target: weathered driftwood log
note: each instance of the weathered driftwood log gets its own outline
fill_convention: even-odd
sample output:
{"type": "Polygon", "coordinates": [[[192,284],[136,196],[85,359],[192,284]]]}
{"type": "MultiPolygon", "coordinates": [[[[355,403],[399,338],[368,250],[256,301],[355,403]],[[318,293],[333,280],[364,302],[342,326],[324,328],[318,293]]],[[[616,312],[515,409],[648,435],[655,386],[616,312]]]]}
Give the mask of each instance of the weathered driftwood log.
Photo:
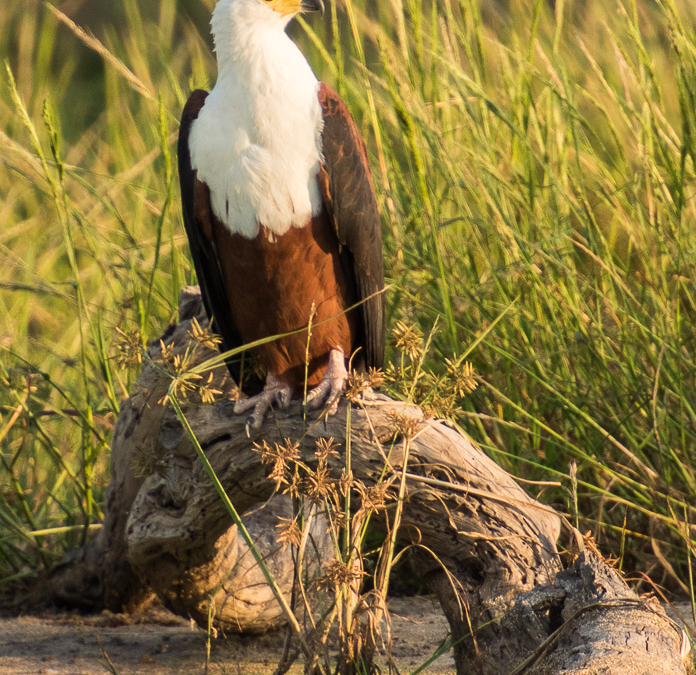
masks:
{"type": "MultiPolygon", "coordinates": [[[[163,455],[180,439],[181,429],[170,409],[160,403],[170,384],[161,367],[162,347],[171,348],[170,360],[176,355],[182,356],[191,346],[191,319],[205,326],[207,322],[197,287],[182,290],[179,308],[180,322],[150,346],[146,363],[129,399],[123,402],[112,440],[111,477],[106,493],[104,525],[86,546],[66,556],[29,598],[28,607],[58,605],[96,611],[106,608],[115,612],[129,612],[144,608],[157,596],[174,611],[206,623],[211,596],[218,627],[248,633],[267,631],[284,625],[285,617],[241,535],[228,519],[213,529],[217,536],[194,542],[189,560],[173,564],[163,555],[156,568],[138,575],[129,561],[126,534],[126,525],[135,499],[142,489],[145,473],[155,471],[166,477],[169,514],[189,498],[189,488],[200,474],[200,465],[175,455],[163,455]]],[[[294,564],[290,553],[278,545],[275,527],[280,517],[292,517],[292,504],[288,497],[275,496],[243,514],[243,520],[281,589],[289,594],[294,573],[294,564]]],[[[316,517],[312,525],[313,550],[317,559],[327,547],[326,529],[316,517]]],[[[215,386],[227,394],[235,389],[225,366],[213,370],[215,386]]],[[[213,350],[198,347],[189,365],[194,365],[216,354],[213,350]]],[[[180,529],[174,534],[175,540],[181,537],[180,529]]]]}
{"type": "MultiPolygon", "coordinates": [[[[611,673],[630,675],[687,673],[684,635],[666,618],[660,607],[639,599],[611,569],[590,553],[581,554],[570,569],[564,572],[555,546],[561,521],[553,511],[527,496],[514,481],[465,437],[441,423],[425,420],[416,407],[383,399],[349,410],[353,474],[367,484],[377,482],[386,463],[392,475],[407,473],[407,488],[399,536],[403,543],[415,543],[417,563],[440,601],[451,627],[458,673],[506,674],[611,673]],[[398,439],[387,459],[386,448],[394,442],[396,418],[416,419],[408,439],[398,439]]],[[[240,562],[238,534],[177,419],[157,405],[169,382],[157,369],[145,367],[134,396],[123,408],[113,446],[115,474],[107,496],[107,516],[101,542],[108,568],[95,566],[101,594],[116,604],[131,604],[153,589],[166,604],[182,615],[202,618],[207,597],[214,597],[215,619],[223,627],[257,630],[275,626],[282,618],[256,569],[240,562]],[[144,479],[137,478],[132,467],[144,450],[157,457],[156,470],[144,479]],[[252,574],[254,592],[245,594],[245,580],[252,574]],[[251,597],[247,613],[239,609],[251,597]]],[[[244,419],[229,415],[223,405],[189,404],[182,410],[238,512],[253,508],[271,497],[273,486],[244,431],[244,419]]],[[[254,439],[267,441],[302,440],[310,457],[317,438],[346,439],[348,405],[344,401],[335,416],[304,429],[297,405],[270,416],[254,439]]],[[[180,326],[164,340],[180,350],[186,346],[188,317],[201,313],[194,295],[183,294],[180,326]]],[[[289,588],[289,556],[275,549],[273,566],[289,588]]],[[[256,529],[273,551],[271,518],[256,529]]],[[[227,389],[224,372],[216,372],[218,388],[227,389]]],[[[335,461],[334,470],[340,472],[342,461],[335,461]]]]}

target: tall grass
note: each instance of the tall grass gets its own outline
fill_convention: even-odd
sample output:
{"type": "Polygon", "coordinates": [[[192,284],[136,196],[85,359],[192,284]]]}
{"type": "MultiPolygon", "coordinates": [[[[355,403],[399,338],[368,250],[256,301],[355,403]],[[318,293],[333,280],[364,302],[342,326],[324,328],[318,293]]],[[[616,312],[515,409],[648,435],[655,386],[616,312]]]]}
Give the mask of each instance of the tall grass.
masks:
{"type": "MultiPolygon", "coordinates": [[[[694,260],[696,124],[696,9],[687,0],[555,1],[484,3],[477,0],[392,0],[388,3],[341,0],[321,23],[312,18],[292,28],[317,73],[340,90],[366,136],[383,218],[391,324],[398,318],[428,334],[437,322],[428,369],[444,373],[444,359],[467,354],[483,384],[453,412],[459,423],[513,473],[526,480],[558,480],[565,488],[548,491],[543,498],[571,510],[569,466],[576,461],[579,520],[626,569],[641,568],[677,590],[688,591],[696,522],[696,430],[694,260]]],[[[177,289],[193,279],[180,217],[173,152],[179,112],[192,86],[211,87],[215,72],[205,26],[198,28],[164,0],[143,14],[134,0],[124,3],[122,20],[101,28],[99,45],[36,3],[8,0],[0,10],[0,31],[12,37],[0,46],[9,66],[0,100],[0,257],[0,446],[0,576],[30,574],[84,539],[88,526],[99,523],[101,496],[108,474],[108,438],[120,404],[138,367],[119,368],[117,327],[147,344],[175,317],[177,289]]]]}

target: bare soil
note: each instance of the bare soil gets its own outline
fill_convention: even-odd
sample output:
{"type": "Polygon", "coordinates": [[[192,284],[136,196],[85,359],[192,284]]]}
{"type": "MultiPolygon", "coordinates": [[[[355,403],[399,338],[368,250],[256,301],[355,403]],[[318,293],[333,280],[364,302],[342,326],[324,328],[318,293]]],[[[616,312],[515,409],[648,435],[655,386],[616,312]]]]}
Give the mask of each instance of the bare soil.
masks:
{"type": "MultiPolygon", "coordinates": [[[[158,608],[142,615],[117,615],[106,612],[99,615],[47,614],[14,618],[0,618],[0,675],[96,675],[109,672],[121,675],[202,675],[206,672],[206,634],[193,624],[158,608]]],[[[405,674],[411,672],[426,661],[448,635],[448,625],[437,602],[429,597],[394,598],[390,602],[393,653],[398,669],[405,674]]],[[[208,674],[213,675],[271,675],[282,653],[284,632],[276,632],[257,636],[226,635],[212,639],[208,674]]],[[[449,651],[428,667],[426,672],[441,675],[454,673],[454,661],[449,651]]],[[[301,673],[303,668],[298,662],[290,672],[301,673]]]]}
{"type": "MultiPolygon", "coordinates": [[[[104,673],[123,675],[204,675],[206,671],[207,634],[197,626],[162,609],[152,609],[141,615],[119,615],[108,612],[92,616],[63,613],[0,619],[0,675],[97,675],[104,673]]],[[[428,660],[449,633],[448,625],[437,602],[431,597],[393,598],[389,603],[392,623],[392,647],[396,664],[401,673],[411,673],[428,660]]],[[[275,632],[257,636],[226,635],[212,639],[207,674],[212,675],[271,675],[282,653],[284,632],[275,632]]],[[[671,616],[687,626],[692,637],[696,636],[690,602],[681,602],[665,607],[671,616]]],[[[454,675],[455,669],[451,652],[447,652],[427,667],[424,672],[435,675],[454,675]]],[[[293,675],[303,672],[299,662],[289,671],[293,675]]]]}

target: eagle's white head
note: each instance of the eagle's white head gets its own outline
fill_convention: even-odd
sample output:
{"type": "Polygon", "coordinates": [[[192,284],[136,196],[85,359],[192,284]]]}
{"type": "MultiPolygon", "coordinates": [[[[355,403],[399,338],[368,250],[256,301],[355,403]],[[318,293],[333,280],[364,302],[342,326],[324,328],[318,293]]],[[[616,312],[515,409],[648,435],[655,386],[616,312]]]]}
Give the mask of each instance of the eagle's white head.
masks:
{"type": "Polygon", "coordinates": [[[211,24],[218,60],[225,59],[230,52],[234,52],[239,43],[236,38],[261,33],[283,31],[291,19],[299,13],[324,10],[323,0],[219,0],[213,12],[211,24]]]}

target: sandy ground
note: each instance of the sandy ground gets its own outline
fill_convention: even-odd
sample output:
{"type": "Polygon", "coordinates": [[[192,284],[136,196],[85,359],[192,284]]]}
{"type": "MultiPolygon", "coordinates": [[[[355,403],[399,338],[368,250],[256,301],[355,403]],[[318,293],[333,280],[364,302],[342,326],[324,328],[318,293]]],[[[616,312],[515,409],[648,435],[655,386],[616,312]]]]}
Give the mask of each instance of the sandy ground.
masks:
{"type": "MultiPolygon", "coordinates": [[[[206,659],[206,634],[196,627],[160,609],[141,617],[104,614],[90,617],[59,614],[7,619],[0,619],[0,675],[97,675],[110,672],[124,675],[204,675],[206,659]]],[[[391,601],[393,648],[397,665],[402,674],[411,672],[428,659],[448,634],[448,626],[436,601],[429,598],[398,598],[391,601]]],[[[284,634],[280,632],[254,637],[232,635],[212,641],[208,674],[213,675],[270,675],[275,668],[282,650],[284,634]]],[[[442,675],[455,673],[451,653],[447,653],[427,668],[426,672],[442,675]]],[[[302,673],[299,663],[289,672],[302,673]]]]}
{"type": "MultiPolygon", "coordinates": [[[[57,614],[7,619],[0,618],[0,675],[98,675],[105,672],[120,675],[204,675],[206,671],[206,634],[194,625],[163,610],[154,610],[143,616],[117,615],[106,613],[96,616],[57,614]]],[[[425,597],[391,599],[393,653],[400,673],[411,673],[427,660],[448,634],[448,626],[436,600],[425,597]]],[[[233,635],[212,640],[208,673],[212,675],[271,675],[281,655],[284,636],[282,632],[253,637],[233,635]]],[[[455,675],[453,656],[448,652],[427,667],[425,672],[435,675],[455,675]]],[[[667,611],[674,616],[673,609],[693,628],[690,603],[677,603],[667,611]]],[[[298,662],[290,671],[291,675],[299,675],[303,669],[298,662]]]]}

